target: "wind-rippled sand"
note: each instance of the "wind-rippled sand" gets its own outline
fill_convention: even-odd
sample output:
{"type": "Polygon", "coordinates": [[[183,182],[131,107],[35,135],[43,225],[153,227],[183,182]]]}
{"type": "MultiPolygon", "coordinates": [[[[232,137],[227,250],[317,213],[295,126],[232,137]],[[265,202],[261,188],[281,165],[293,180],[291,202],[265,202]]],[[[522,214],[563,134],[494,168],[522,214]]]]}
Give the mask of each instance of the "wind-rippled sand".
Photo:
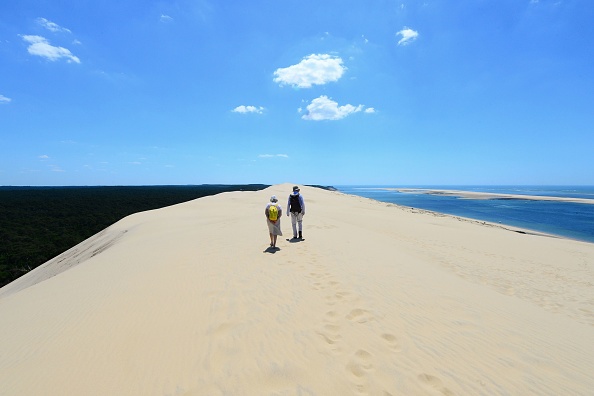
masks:
{"type": "Polygon", "coordinates": [[[263,212],[270,195],[278,195],[284,210],[292,184],[282,184],[263,191],[225,193],[158,210],[140,213],[126,218],[0,290],[0,395],[592,395],[594,380],[594,244],[518,232],[500,226],[422,211],[308,187],[301,188],[307,204],[303,241],[286,241],[292,234],[288,216],[281,219],[284,237],[279,237],[279,250],[271,251],[263,212]]]}

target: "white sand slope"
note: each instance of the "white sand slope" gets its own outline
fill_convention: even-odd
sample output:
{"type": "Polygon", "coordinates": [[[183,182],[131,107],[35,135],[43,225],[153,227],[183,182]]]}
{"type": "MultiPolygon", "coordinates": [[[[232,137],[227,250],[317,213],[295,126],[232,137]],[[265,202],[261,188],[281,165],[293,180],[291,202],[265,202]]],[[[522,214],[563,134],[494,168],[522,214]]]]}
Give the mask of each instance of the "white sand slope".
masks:
{"type": "Polygon", "coordinates": [[[307,187],[301,188],[307,205],[303,242],[290,243],[290,218],[282,217],[284,235],[275,253],[264,252],[269,242],[263,211],[270,195],[277,194],[284,209],[291,185],[283,184],[258,192],[226,193],[128,217],[0,290],[0,395],[593,395],[594,387],[594,244],[514,232],[503,228],[307,187]]]}

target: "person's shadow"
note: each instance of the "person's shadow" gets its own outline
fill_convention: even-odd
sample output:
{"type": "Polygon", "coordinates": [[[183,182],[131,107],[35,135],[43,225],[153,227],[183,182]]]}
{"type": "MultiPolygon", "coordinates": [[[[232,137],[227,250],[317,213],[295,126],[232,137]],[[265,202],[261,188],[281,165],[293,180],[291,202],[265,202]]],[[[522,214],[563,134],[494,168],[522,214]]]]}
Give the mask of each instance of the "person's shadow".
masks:
{"type": "Polygon", "coordinates": [[[286,239],[287,242],[292,243],[298,243],[303,241],[306,239],[300,238],[293,238],[289,239],[286,239]]]}
{"type": "Polygon", "coordinates": [[[264,250],[263,253],[268,253],[275,254],[276,252],[282,250],[278,247],[274,247],[270,246],[264,250]]]}

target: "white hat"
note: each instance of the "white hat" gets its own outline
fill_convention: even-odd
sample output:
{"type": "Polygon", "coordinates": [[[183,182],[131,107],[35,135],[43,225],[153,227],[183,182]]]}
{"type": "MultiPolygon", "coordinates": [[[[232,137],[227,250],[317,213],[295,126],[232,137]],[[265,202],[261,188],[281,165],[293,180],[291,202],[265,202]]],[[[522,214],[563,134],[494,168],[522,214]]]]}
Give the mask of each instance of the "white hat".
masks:
{"type": "Polygon", "coordinates": [[[277,202],[278,200],[276,196],[274,195],[272,195],[270,199],[271,202],[277,202]]]}

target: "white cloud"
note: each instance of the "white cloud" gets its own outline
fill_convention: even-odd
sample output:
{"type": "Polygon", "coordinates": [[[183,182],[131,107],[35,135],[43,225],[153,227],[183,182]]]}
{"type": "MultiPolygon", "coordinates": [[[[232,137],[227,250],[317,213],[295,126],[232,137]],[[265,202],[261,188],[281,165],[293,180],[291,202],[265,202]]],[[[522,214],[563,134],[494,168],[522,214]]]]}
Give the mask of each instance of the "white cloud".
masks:
{"type": "Polygon", "coordinates": [[[61,27],[61,26],[44,18],[37,18],[36,22],[43,27],[55,33],[59,32],[72,33],[69,29],[61,27]]]}
{"type": "Polygon", "coordinates": [[[248,113],[253,113],[262,114],[265,109],[263,108],[265,107],[247,106],[241,105],[232,110],[232,112],[243,113],[243,114],[248,113]]]}
{"type": "Polygon", "coordinates": [[[171,16],[162,14],[160,17],[160,21],[164,23],[166,23],[173,22],[173,18],[171,16]]]}
{"type": "Polygon", "coordinates": [[[364,107],[363,105],[354,106],[350,104],[342,106],[338,106],[338,103],[330,99],[327,96],[323,95],[315,99],[307,106],[307,112],[301,118],[305,120],[321,121],[322,120],[338,120],[344,118],[350,114],[362,111],[364,107]]]}
{"type": "Polygon", "coordinates": [[[300,63],[284,68],[277,69],[274,73],[275,76],[274,81],[280,84],[281,86],[287,84],[295,87],[304,88],[309,88],[313,85],[321,85],[339,80],[347,69],[343,64],[343,60],[339,57],[332,56],[327,54],[312,54],[303,58],[300,63]]]}
{"type": "Polygon", "coordinates": [[[364,110],[366,111],[363,112],[370,114],[374,113],[377,111],[372,107],[370,107],[364,110]]]}
{"type": "Polygon", "coordinates": [[[35,55],[43,57],[51,61],[55,61],[61,58],[65,58],[68,63],[74,62],[79,64],[80,62],[79,58],[73,55],[68,49],[61,47],[57,47],[50,45],[48,40],[41,36],[33,35],[22,35],[23,40],[29,43],[28,51],[31,55],[35,55]]]}
{"type": "Polygon", "coordinates": [[[4,104],[9,103],[13,100],[11,98],[5,97],[6,96],[0,94],[0,104],[4,104]]]}
{"type": "Polygon", "coordinates": [[[411,43],[412,41],[416,40],[419,34],[418,32],[406,27],[405,26],[402,30],[396,33],[396,36],[401,36],[402,38],[398,41],[397,45],[407,45],[411,43]]]}
{"type": "Polygon", "coordinates": [[[278,158],[276,157],[284,158],[288,158],[288,155],[286,154],[261,154],[257,156],[260,158],[278,158]]]}

